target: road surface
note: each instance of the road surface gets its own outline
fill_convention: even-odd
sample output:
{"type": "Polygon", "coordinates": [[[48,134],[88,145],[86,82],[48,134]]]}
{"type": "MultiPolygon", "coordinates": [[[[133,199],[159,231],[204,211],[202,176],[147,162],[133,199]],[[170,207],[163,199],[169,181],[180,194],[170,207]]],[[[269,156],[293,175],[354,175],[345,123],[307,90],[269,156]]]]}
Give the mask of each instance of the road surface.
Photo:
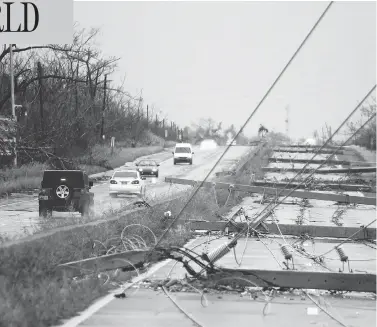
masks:
{"type": "MultiPolygon", "coordinates": [[[[173,165],[172,154],[167,151],[160,153],[143,157],[153,159],[161,163],[158,179],[154,178],[147,178],[146,185],[146,197],[147,201],[168,196],[174,196],[174,193],[180,190],[184,190],[188,186],[170,185],[164,182],[165,177],[170,176],[199,180],[204,179],[224,151],[226,147],[217,147],[216,149],[204,150],[195,145],[193,165],[184,164],[178,165],[173,165]]],[[[16,194],[6,199],[0,200],[0,233],[13,237],[22,235],[24,233],[32,233],[39,224],[48,224],[48,221],[38,218],[38,205],[37,194],[31,195],[16,194]]],[[[109,181],[103,181],[94,184],[92,190],[95,195],[95,209],[96,215],[100,215],[111,210],[116,210],[136,199],[121,195],[117,198],[110,198],[108,191],[109,181]]],[[[230,168],[244,155],[252,148],[245,146],[231,147],[220,163],[216,168],[211,175],[213,177],[215,172],[230,168]]],[[[52,218],[56,222],[59,218],[65,221],[68,219],[80,219],[80,213],[64,213],[54,212],[52,218]]],[[[105,175],[110,177],[113,171],[109,171],[105,175]]]]}

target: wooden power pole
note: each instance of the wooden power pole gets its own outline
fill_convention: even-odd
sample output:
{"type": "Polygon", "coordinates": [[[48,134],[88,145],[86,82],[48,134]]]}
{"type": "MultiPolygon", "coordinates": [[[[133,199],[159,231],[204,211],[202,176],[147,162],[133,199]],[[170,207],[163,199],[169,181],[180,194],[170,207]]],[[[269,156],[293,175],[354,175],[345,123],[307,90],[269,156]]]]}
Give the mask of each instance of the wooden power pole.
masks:
{"type": "MultiPolygon", "coordinates": [[[[10,44],[10,74],[11,94],[11,103],[12,115],[15,125],[12,124],[12,126],[16,126],[17,129],[17,119],[15,109],[14,87],[14,75],[13,56],[13,44],[10,44]]],[[[15,135],[13,139],[14,145],[14,158],[13,163],[14,167],[17,167],[17,139],[15,135]]]]}
{"type": "Polygon", "coordinates": [[[43,76],[43,69],[41,64],[38,60],[37,66],[38,70],[39,88],[39,96],[40,114],[40,118],[41,134],[42,138],[43,138],[45,134],[44,127],[44,112],[43,93],[43,84],[42,80],[43,76]]]}
{"type": "Polygon", "coordinates": [[[103,138],[104,132],[104,120],[106,105],[106,96],[107,80],[107,75],[105,75],[104,86],[104,91],[103,104],[102,113],[101,130],[101,139],[103,138]]]}

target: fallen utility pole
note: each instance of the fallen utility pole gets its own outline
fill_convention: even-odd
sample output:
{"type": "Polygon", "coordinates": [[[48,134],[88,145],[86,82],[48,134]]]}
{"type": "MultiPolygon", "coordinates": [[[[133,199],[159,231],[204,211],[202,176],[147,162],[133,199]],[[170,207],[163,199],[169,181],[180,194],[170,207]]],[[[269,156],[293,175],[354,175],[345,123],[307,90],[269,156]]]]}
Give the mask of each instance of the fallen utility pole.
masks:
{"type": "Polygon", "coordinates": [[[365,273],[344,273],[322,272],[287,270],[267,270],[245,269],[230,269],[222,268],[221,272],[217,272],[209,275],[209,284],[213,283],[216,285],[235,285],[233,284],[248,286],[252,285],[249,281],[260,287],[276,287],[285,288],[308,289],[314,289],[344,291],[369,292],[376,293],[376,275],[365,273]]]}
{"type": "MultiPolygon", "coordinates": [[[[292,148],[304,148],[311,149],[311,148],[315,150],[316,149],[318,149],[322,147],[321,145],[308,145],[302,144],[300,145],[286,145],[283,147],[292,148]]],[[[335,149],[339,148],[339,149],[343,150],[347,149],[344,147],[340,147],[328,145],[324,148],[327,149],[335,149]]]]}
{"type": "MultiPolygon", "coordinates": [[[[311,237],[343,238],[348,238],[352,236],[354,239],[371,240],[376,240],[376,228],[369,228],[361,229],[357,227],[321,226],[305,225],[279,224],[279,229],[276,224],[264,223],[260,225],[255,230],[272,234],[280,235],[280,230],[283,235],[298,236],[307,235],[311,237]]],[[[237,232],[245,228],[248,224],[244,223],[238,223],[236,222],[230,223],[226,221],[189,221],[191,225],[189,225],[192,230],[223,231],[227,228],[228,232],[237,232]]]]}
{"type": "Polygon", "coordinates": [[[352,162],[348,161],[331,160],[319,159],[315,159],[311,160],[305,159],[299,159],[293,158],[295,159],[285,158],[280,158],[270,157],[268,162],[277,163],[300,163],[307,164],[305,163],[314,164],[322,164],[326,163],[328,165],[335,165],[350,166],[352,162]]]}
{"type": "MultiPolygon", "coordinates": [[[[376,167],[359,167],[355,168],[345,168],[323,169],[319,169],[315,171],[315,174],[333,174],[346,173],[350,174],[357,173],[376,173],[376,167]]],[[[262,167],[262,171],[267,172],[296,172],[309,173],[313,172],[316,168],[306,168],[306,169],[302,171],[302,168],[290,168],[270,167],[262,167]]]]}
{"type": "Polygon", "coordinates": [[[340,150],[335,152],[331,150],[327,150],[321,149],[323,150],[308,149],[304,150],[298,149],[299,150],[293,149],[280,148],[276,148],[272,150],[275,152],[294,153],[306,153],[329,154],[344,154],[344,152],[340,150]]]}
{"type": "Polygon", "coordinates": [[[183,179],[166,177],[164,182],[175,184],[188,185],[195,186],[200,185],[203,183],[202,187],[207,188],[212,188],[223,189],[253,193],[259,193],[264,194],[275,195],[280,194],[280,196],[284,196],[288,195],[291,197],[301,198],[322,200],[327,201],[331,201],[343,203],[350,203],[370,205],[376,205],[376,196],[367,197],[359,196],[353,196],[330,193],[299,190],[292,191],[287,189],[270,188],[257,186],[241,185],[242,184],[217,183],[198,181],[183,179]]]}
{"type": "Polygon", "coordinates": [[[290,189],[298,187],[302,189],[305,189],[309,187],[316,190],[327,189],[347,191],[372,192],[372,187],[367,185],[357,184],[349,184],[337,183],[339,184],[331,183],[313,183],[308,186],[304,184],[297,183],[293,183],[287,184],[289,183],[275,182],[254,181],[252,185],[266,187],[286,188],[290,188],[290,189]]]}

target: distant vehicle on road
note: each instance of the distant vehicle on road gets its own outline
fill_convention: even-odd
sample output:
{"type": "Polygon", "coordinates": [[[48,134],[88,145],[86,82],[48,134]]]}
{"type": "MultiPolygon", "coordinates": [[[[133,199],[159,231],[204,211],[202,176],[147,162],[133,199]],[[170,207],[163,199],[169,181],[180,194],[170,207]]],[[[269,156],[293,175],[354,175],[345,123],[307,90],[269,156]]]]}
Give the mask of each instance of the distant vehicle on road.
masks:
{"type": "Polygon", "coordinates": [[[141,177],[139,172],[135,169],[129,169],[123,170],[115,171],[112,176],[110,180],[109,193],[111,197],[116,197],[120,194],[134,195],[134,194],[142,196],[145,194],[145,187],[144,183],[145,177],[141,177]]]}
{"type": "Polygon", "coordinates": [[[83,216],[94,214],[94,193],[89,191],[93,184],[89,179],[87,174],[80,170],[46,170],[44,172],[39,195],[39,217],[47,217],[52,215],[52,211],[67,212],[76,211],[80,212],[83,216]]]}
{"type": "Polygon", "coordinates": [[[228,140],[226,144],[227,145],[231,145],[232,146],[237,145],[237,143],[235,139],[234,141],[228,140]]]}
{"type": "Polygon", "coordinates": [[[159,169],[158,167],[160,166],[156,161],[152,160],[142,160],[137,163],[136,164],[136,165],[141,176],[155,176],[157,179],[159,174],[159,169]]]}
{"type": "Polygon", "coordinates": [[[317,141],[316,140],[312,138],[308,138],[308,140],[307,138],[303,144],[306,145],[313,146],[317,145],[317,141]]]}
{"type": "Polygon", "coordinates": [[[184,162],[188,163],[192,166],[193,160],[193,156],[194,152],[193,152],[191,144],[187,143],[177,143],[175,149],[172,153],[173,153],[173,158],[174,166],[175,164],[184,162]]]}
{"type": "Polygon", "coordinates": [[[206,139],[202,141],[200,145],[200,149],[203,150],[215,149],[217,148],[217,144],[215,140],[211,139],[206,139]]]}

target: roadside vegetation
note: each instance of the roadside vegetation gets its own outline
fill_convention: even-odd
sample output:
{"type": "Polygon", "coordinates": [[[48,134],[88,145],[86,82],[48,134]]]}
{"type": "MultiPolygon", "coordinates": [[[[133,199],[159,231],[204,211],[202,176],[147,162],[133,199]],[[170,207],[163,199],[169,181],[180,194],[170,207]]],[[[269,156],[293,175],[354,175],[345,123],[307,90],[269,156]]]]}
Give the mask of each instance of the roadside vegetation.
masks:
{"type": "MultiPolygon", "coordinates": [[[[369,161],[375,161],[376,151],[376,119],[373,119],[348,142],[347,145],[351,145],[355,149],[362,154],[364,148],[366,150],[364,153],[367,159],[369,157],[368,152],[374,154],[374,159],[369,161]]],[[[350,137],[354,133],[369,119],[376,113],[377,107],[376,96],[371,96],[360,108],[356,117],[347,123],[345,128],[338,134],[342,136],[340,139],[342,141],[350,137]]],[[[334,131],[332,131],[331,127],[326,124],[320,131],[314,131],[313,136],[317,144],[322,145],[328,140],[334,131]]],[[[340,141],[331,140],[329,144],[332,145],[337,145],[340,141]]]]}
{"type": "MultiPolygon", "coordinates": [[[[223,122],[217,122],[212,118],[201,118],[196,122],[191,124],[191,126],[186,126],[183,130],[183,135],[185,140],[193,144],[199,144],[202,140],[207,139],[211,139],[215,140],[218,145],[225,145],[236,136],[239,130],[236,126],[232,124],[229,126],[223,126],[223,122]]],[[[236,138],[236,143],[240,145],[249,145],[249,138],[245,136],[242,131],[236,138]]]]}

